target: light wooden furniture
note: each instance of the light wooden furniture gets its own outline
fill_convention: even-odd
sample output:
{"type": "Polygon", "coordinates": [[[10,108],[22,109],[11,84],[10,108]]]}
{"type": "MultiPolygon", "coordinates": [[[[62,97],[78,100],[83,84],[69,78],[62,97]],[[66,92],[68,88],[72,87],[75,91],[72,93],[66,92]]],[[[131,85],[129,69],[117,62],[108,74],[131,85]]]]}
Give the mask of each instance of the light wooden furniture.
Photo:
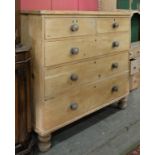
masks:
{"type": "Polygon", "coordinates": [[[116,11],[117,7],[117,0],[98,0],[98,4],[100,12],[101,11],[116,11]]]}
{"type": "Polygon", "coordinates": [[[129,51],[130,57],[130,59],[135,59],[139,57],[140,57],[140,42],[138,41],[139,42],[135,42],[131,43],[130,52],[129,51]]]}
{"type": "Polygon", "coordinates": [[[34,113],[35,117],[34,128],[38,134],[39,142],[39,147],[41,151],[45,151],[49,149],[51,145],[50,140],[52,132],[73,122],[87,115],[111,104],[118,101],[118,107],[125,108],[127,104],[127,98],[129,91],[129,57],[130,35],[130,13],[112,12],[69,12],[36,11],[32,12],[22,12],[22,28],[22,42],[32,46],[33,78],[33,90],[34,113]]]}
{"type": "Polygon", "coordinates": [[[139,41],[137,42],[131,43],[130,52],[129,51],[130,57],[130,91],[134,90],[140,87],[140,43],[139,41]]]}

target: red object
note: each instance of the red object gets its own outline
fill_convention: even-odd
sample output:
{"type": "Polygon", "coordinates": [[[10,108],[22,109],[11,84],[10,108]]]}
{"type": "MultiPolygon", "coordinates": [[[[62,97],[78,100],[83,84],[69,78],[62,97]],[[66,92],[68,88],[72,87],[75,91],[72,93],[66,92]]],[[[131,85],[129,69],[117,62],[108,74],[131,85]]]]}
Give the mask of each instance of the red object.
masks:
{"type": "Polygon", "coordinates": [[[78,10],[78,0],[52,0],[52,10],[78,10]]]}
{"type": "Polygon", "coordinates": [[[79,0],[79,10],[90,11],[97,11],[98,9],[98,0],[79,0]]]}
{"type": "Polygon", "coordinates": [[[21,10],[75,10],[92,11],[97,11],[98,9],[98,0],[21,0],[21,10]]]}
{"type": "Polygon", "coordinates": [[[21,2],[21,10],[51,10],[51,0],[21,0],[20,4],[21,2]]]}

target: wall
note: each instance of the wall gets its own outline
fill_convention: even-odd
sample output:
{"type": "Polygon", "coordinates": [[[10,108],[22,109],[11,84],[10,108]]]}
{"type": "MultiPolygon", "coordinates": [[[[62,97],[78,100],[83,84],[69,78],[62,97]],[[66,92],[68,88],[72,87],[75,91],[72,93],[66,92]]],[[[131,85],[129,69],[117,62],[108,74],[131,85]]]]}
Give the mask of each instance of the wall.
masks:
{"type": "Polygon", "coordinates": [[[83,10],[94,11],[98,10],[98,0],[21,0],[21,10],[83,10]]]}

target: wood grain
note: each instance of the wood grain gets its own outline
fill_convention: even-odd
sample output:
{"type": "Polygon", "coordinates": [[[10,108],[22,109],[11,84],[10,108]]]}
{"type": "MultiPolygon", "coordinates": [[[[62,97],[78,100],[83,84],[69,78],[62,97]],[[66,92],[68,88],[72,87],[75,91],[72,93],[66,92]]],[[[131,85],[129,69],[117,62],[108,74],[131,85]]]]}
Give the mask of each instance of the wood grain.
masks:
{"type": "Polygon", "coordinates": [[[135,58],[140,57],[140,42],[133,42],[135,43],[131,43],[130,52],[130,59],[137,59],[135,58]]]}
{"type": "Polygon", "coordinates": [[[74,12],[66,11],[62,12],[56,11],[34,11],[30,12],[22,12],[22,25],[21,29],[22,35],[22,42],[32,46],[32,52],[33,70],[32,74],[33,86],[34,121],[33,125],[35,130],[40,136],[44,136],[66,125],[87,115],[127,96],[129,92],[129,58],[128,53],[130,45],[130,13],[128,12],[82,12],[74,12]],[[69,49],[74,47],[79,48],[79,53],[71,58],[69,49]],[[69,81],[69,78],[72,73],[78,74],[79,80],[73,82],[69,81]],[[78,102],[78,110],[70,110],[70,106],[71,102],[78,102]],[[70,29],[71,25],[76,23],[80,28],[75,32],[71,32],[70,29]],[[113,62],[115,63],[119,62],[119,68],[112,71],[111,66],[113,62]],[[114,20],[120,23],[118,29],[113,29],[112,26],[114,20]],[[111,88],[116,85],[119,87],[118,92],[111,93],[111,88]],[[119,47],[115,48],[111,48],[114,41],[119,41],[119,47]]]}
{"type": "Polygon", "coordinates": [[[71,62],[75,61],[92,57],[104,55],[104,54],[115,53],[118,51],[124,51],[129,49],[129,45],[130,41],[129,34],[128,32],[119,32],[115,33],[111,33],[95,36],[91,37],[87,37],[87,39],[85,39],[85,37],[73,39],[65,39],[57,41],[46,41],[45,44],[45,66],[49,66],[62,64],[67,62],[71,62]],[[70,53],[72,48],[77,48],[79,49],[79,53],[77,55],[73,55],[70,53]],[[118,41],[120,45],[116,48],[112,48],[112,44],[114,41],[118,41]]]}
{"type": "Polygon", "coordinates": [[[107,18],[103,20],[102,18],[98,18],[97,21],[97,33],[101,33],[114,32],[125,31],[129,31],[130,27],[130,20],[127,18],[118,18],[120,17],[116,18],[114,17],[112,18],[107,18]],[[118,28],[113,28],[112,24],[114,23],[118,23],[119,24],[118,28]]]}
{"type": "Polygon", "coordinates": [[[89,112],[90,111],[115,99],[127,94],[129,90],[129,86],[128,79],[129,78],[128,73],[126,73],[119,76],[115,76],[99,82],[94,82],[87,85],[82,85],[78,90],[76,87],[70,91],[66,92],[64,95],[58,96],[54,99],[50,100],[45,103],[44,110],[44,120],[41,129],[45,131],[46,130],[50,129],[51,131],[55,129],[58,126],[63,124],[74,119],[79,116],[89,112]],[[70,108],[70,104],[75,101],[78,105],[78,109],[76,110],[71,110],[70,108]],[[112,93],[112,90],[111,92],[113,86],[118,86],[119,90],[116,92],[112,93]]]}
{"type": "Polygon", "coordinates": [[[130,91],[134,90],[140,87],[140,72],[139,72],[135,73],[135,74],[130,76],[130,91]]]}
{"type": "Polygon", "coordinates": [[[52,98],[55,98],[57,95],[66,93],[68,91],[72,91],[73,88],[79,89],[79,86],[88,83],[97,81],[113,75],[128,71],[129,66],[128,59],[128,52],[123,52],[123,53],[115,55],[104,57],[94,59],[85,61],[78,63],[69,64],[67,65],[51,69],[52,68],[46,68],[45,73],[45,100],[52,98]],[[78,80],[73,82],[70,78],[72,74],[74,74],[78,76],[78,80]],[[113,70],[112,65],[117,63],[118,67],[114,69],[113,70]]]}
{"type": "Polygon", "coordinates": [[[130,75],[134,75],[136,73],[140,71],[140,58],[138,57],[132,60],[130,60],[130,75]]]}
{"type": "Polygon", "coordinates": [[[102,11],[116,11],[117,7],[117,0],[98,0],[99,2],[99,10],[102,11]]]}
{"type": "Polygon", "coordinates": [[[48,39],[55,38],[66,37],[75,36],[84,35],[88,35],[95,34],[95,19],[93,18],[80,18],[76,17],[68,18],[63,18],[59,17],[61,18],[45,18],[45,38],[48,39]],[[75,24],[79,26],[79,30],[75,31],[76,32],[71,31],[71,26],[75,24]]]}

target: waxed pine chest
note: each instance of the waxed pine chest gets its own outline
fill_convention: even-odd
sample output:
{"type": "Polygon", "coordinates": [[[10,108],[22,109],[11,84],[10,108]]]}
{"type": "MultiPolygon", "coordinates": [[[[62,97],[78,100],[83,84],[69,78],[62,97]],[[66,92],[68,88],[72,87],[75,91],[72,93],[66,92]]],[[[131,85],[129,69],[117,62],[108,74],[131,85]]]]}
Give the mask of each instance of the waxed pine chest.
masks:
{"type": "Polygon", "coordinates": [[[32,54],[33,72],[32,76],[33,92],[34,116],[34,130],[38,133],[39,143],[39,147],[41,151],[46,151],[51,145],[50,143],[51,133],[58,129],[79,119],[87,115],[113,103],[119,101],[118,106],[123,109],[127,103],[127,98],[129,91],[129,57],[130,35],[130,14],[123,12],[70,12],[66,11],[62,12],[54,11],[36,11],[32,12],[22,12],[21,19],[22,42],[27,45],[32,46],[32,54]]]}

